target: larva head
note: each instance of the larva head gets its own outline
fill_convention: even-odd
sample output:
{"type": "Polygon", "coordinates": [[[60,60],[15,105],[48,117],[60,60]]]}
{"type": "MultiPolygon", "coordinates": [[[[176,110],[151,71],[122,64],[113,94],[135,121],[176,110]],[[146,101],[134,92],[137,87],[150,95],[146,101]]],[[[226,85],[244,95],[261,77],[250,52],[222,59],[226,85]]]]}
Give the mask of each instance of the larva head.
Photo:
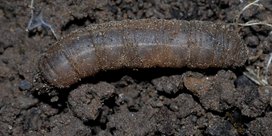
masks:
{"type": "Polygon", "coordinates": [[[39,66],[39,69],[44,79],[50,84],[57,87],[61,88],[68,87],[79,79],[73,68],[69,63],[69,62],[65,56],[64,55],[50,54],[46,54],[41,57],[41,58],[39,66]]]}

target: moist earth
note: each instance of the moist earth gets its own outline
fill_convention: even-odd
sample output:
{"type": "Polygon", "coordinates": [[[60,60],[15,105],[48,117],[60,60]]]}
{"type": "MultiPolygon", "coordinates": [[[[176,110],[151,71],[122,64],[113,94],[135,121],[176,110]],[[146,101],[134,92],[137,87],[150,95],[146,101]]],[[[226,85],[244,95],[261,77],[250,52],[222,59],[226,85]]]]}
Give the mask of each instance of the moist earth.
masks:
{"type": "MultiPolygon", "coordinates": [[[[116,20],[132,19],[153,18],[187,20],[200,20],[216,22],[235,23],[235,18],[248,3],[248,1],[230,0],[91,0],[58,0],[52,1],[34,0],[33,9],[30,5],[31,0],[1,0],[0,5],[0,87],[0,135],[67,135],[116,135],[120,136],[135,135],[272,135],[272,90],[271,86],[272,78],[272,68],[266,69],[272,48],[272,38],[271,27],[260,25],[235,28],[249,49],[249,59],[243,67],[222,69],[174,69],[168,68],[140,69],[136,70],[124,69],[102,72],[92,77],[85,79],[67,89],[59,89],[48,85],[43,81],[38,69],[39,58],[58,38],[67,34],[76,29],[83,29],[88,25],[116,20]],[[267,78],[268,84],[259,84],[262,80],[267,78]],[[33,10],[33,17],[31,20],[31,10],[33,10]],[[32,30],[26,31],[27,27],[32,30]],[[249,79],[247,75],[252,75],[249,79]]],[[[265,20],[272,23],[272,0],[261,0],[262,8],[254,6],[243,12],[238,22],[243,23],[254,20],[265,20]]]]}

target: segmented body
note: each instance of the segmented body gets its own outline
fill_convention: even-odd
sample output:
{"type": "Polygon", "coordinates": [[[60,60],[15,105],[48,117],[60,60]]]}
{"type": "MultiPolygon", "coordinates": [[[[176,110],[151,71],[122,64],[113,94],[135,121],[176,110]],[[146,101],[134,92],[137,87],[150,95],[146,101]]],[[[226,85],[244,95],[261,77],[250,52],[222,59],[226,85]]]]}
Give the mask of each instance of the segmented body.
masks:
{"type": "Polygon", "coordinates": [[[83,30],[73,32],[56,43],[42,56],[40,63],[40,70],[46,80],[51,84],[57,87],[68,87],[84,77],[91,76],[102,70],[108,70],[124,68],[148,68],[157,67],[180,68],[184,67],[205,69],[210,67],[219,68],[223,68],[243,65],[247,58],[247,50],[240,37],[236,32],[227,29],[226,24],[201,21],[164,20],[143,19],[145,20],[134,20],[116,21],[100,24],[93,25],[83,30]]]}

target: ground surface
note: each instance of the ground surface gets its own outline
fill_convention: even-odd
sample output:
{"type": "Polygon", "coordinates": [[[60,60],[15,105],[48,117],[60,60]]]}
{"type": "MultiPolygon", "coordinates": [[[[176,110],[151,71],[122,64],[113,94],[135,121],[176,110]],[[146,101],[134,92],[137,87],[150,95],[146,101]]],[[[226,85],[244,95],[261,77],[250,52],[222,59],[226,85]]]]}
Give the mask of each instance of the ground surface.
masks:
{"type": "MultiPolygon", "coordinates": [[[[249,60],[244,67],[237,69],[196,70],[188,69],[156,69],[135,71],[131,70],[121,70],[101,73],[93,79],[85,80],[70,88],[61,90],[47,87],[44,83],[37,79],[39,75],[37,67],[39,58],[55,40],[51,32],[41,28],[28,32],[25,31],[31,16],[30,0],[1,0],[0,5],[0,124],[0,135],[116,135],[120,136],[135,135],[267,135],[272,134],[272,89],[268,86],[259,86],[247,78],[243,73],[246,67],[255,70],[259,67],[261,77],[272,49],[272,35],[270,27],[261,26],[245,27],[238,32],[249,49],[249,60]]],[[[35,0],[34,5],[36,11],[41,10],[44,20],[52,25],[58,37],[76,29],[84,27],[93,23],[99,23],[114,20],[150,18],[217,21],[231,23],[234,18],[247,3],[236,0],[127,0],[57,0],[53,1],[35,0]]],[[[266,20],[272,18],[272,0],[266,0],[261,2],[264,6],[264,9],[251,8],[242,15],[240,22],[246,22],[250,20],[266,20]]],[[[270,86],[272,77],[267,76],[270,86]]],[[[272,70],[268,70],[269,76],[272,70]]]]}

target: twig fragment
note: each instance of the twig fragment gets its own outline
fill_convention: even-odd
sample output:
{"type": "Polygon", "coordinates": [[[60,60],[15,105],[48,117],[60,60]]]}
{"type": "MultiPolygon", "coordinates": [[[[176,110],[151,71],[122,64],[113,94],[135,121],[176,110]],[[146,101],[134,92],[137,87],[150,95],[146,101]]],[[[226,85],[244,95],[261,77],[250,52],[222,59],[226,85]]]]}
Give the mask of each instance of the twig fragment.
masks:
{"type": "Polygon", "coordinates": [[[271,64],[272,58],[272,53],[270,53],[270,55],[269,59],[265,68],[265,79],[268,83],[268,78],[269,68],[271,64]]]}
{"type": "Polygon", "coordinates": [[[263,25],[267,26],[272,27],[272,24],[270,24],[265,21],[261,21],[251,20],[253,21],[249,21],[245,23],[240,23],[237,25],[244,26],[250,26],[259,25],[263,25]]]}
{"type": "Polygon", "coordinates": [[[267,26],[272,27],[272,24],[267,23],[269,22],[263,21],[252,20],[245,23],[238,23],[241,16],[244,11],[253,6],[256,6],[262,9],[263,8],[265,7],[261,4],[259,4],[260,0],[256,0],[246,5],[240,12],[237,16],[236,19],[236,23],[234,23],[234,24],[242,26],[250,26],[259,25],[263,25],[267,26]]]}
{"type": "Polygon", "coordinates": [[[42,12],[40,11],[35,10],[34,5],[33,7],[34,1],[35,0],[31,0],[30,8],[31,10],[31,17],[28,23],[26,30],[28,32],[36,28],[41,27],[46,29],[50,29],[50,30],[53,34],[56,39],[58,39],[56,34],[52,26],[44,21],[42,14],[42,12]]]}

